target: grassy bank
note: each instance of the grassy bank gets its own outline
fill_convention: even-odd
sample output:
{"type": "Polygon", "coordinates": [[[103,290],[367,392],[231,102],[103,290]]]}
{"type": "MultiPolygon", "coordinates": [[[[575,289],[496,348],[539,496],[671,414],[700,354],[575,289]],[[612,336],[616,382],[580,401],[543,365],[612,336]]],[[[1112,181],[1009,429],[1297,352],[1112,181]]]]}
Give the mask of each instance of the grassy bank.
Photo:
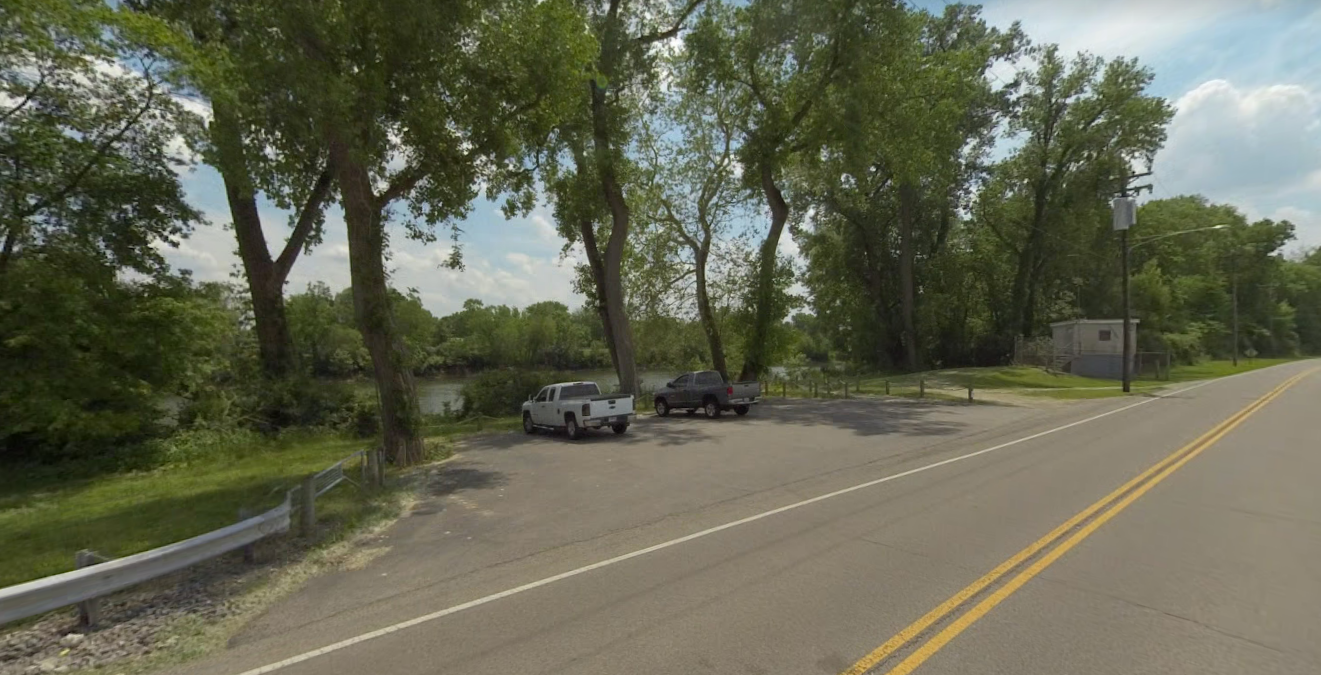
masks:
{"type": "MultiPolygon", "coordinates": [[[[0,478],[0,570],[1,587],[73,569],[74,552],[87,548],[106,556],[120,557],[191,537],[236,522],[241,507],[255,513],[275,506],[303,475],[321,470],[365,447],[371,442],[323,433],[303,433],[272,440],[237,434],[230,442],[220,441],[200,458],[171,463],[150,471],[103,475],[69,480],[48,469],[5,470],[0,478]]],[[[351,531],[357,524],[380,518],[389,500],[343,484],[317,500],[318,519],[332,531],[351,531]]],[[[447,441],[476,433],[519,428],[518,418],[437,423],[423,429],[438,456],[447,452],[447,441]]]]}
{"type": "MultiPolygon", "coordinates": [[[[1178,365],[1171,367],[1169,375],[1165,380],[1159,380],[1149,377],[1140,377],[1135,379],[1131,388],[1135,394],[1149,393],[1170,385],[1185,382],[1218,378],[1256,370],[1297,360],[1289,358],[1241,360],[1236,367],[1230,360],[1213,360],[1190,365],[1178,365]]],[[[1060,399],[1086,399],[1112,397],[1125,395],[1120,384],[1110,380],[1091,380],[1097,384],[1091,387],[1057,390],[1032,390],[1022,392],[1034,396],[1042,396],[1060,399]]]]}
{"type": "MultiPolygon", "coordinates": [[[[876,395],[888,393],[893,396],[913,397],[918,395],[920,383],[924,383],[927,397],[934,398],[967,399],[963,393],[970,384],[977,390],[990,390],[1057,399],[1092,399],[1125,395],[1118,381],[1083,377],[1065,373],[1049,372],[1042,368],[1018,366],[960,368],[910,373],[843,378],[837,377],[816,384],[815,391],[810,383],[789,384],[774,382],[768,388],[767,396],[835,398],[842,397],[846,380],[850,394],[876,395]]],[[[1138,377],[1132,385],[1133,393],[1146,393],[1180,382],[1217,378],[1289,362],[1294,359],[1255,359],[1251,361],[1241,360],[1236,367],[1228,360],[1208,361],[1193,365],[1173,366],[1167,379],[1159,380],[1148,377],[1138,377]]]]}

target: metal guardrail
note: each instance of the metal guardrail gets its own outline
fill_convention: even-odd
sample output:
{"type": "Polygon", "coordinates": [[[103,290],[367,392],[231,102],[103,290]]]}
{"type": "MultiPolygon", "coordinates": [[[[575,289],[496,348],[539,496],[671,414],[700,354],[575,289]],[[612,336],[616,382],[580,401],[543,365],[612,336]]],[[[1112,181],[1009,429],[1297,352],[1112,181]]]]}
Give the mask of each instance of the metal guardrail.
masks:
{"type": "Polygon", "coordinates": [[[283,504],[262,514],[214,531],[158,548],[91,566],[0,589],[0,624],[50,611],[62,607],[97,598],[182,569],[224,553],[238,549],[275,533],[288,531],[290,524],[291,502],[287,495],[283,504]]]}
{"type": "Polygon", "coordinates": [[[345,473],[345,464],[362,457],[364,473],[367,469],[366,451],[358,451],[310,477],[314,499],[303,499],[302,484],[287,490],[282,504],[264,513],[195,537],[125,557],[83,566],[85,558],[100,558],[90,552],[79,552],[79,569],[0,589],[0,624],[43,613],[66,606],[83,603],[83,623],[95,623],[95,599],[182,569],[225,553],[246,547],[270,535],[288,531],[291,526],[291,515],[296,508],[303,513],[304,527],[316,521],[309,503],[342,482],[354,482],[345,473]]]}
{"type": "Polygon", "coordinates": [[[345,475],[344,466],[351,461],[360,457],[365,457],[365,451],[358,451],[315,475],[314,483],[316,487],[315,496],[320,496],[340,483],[345,481],[354,482],[345,475]]]}

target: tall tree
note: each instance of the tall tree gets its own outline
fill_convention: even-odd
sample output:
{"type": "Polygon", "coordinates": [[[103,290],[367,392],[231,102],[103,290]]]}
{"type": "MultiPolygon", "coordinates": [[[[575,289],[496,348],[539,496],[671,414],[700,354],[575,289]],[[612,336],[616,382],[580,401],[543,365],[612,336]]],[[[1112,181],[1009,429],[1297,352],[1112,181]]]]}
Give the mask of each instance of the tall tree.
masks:
{"type": "Polygon", "coordinates": [[[866,332],[876,337],[875,361],[887,366],[892,359],[912,370],[920,369],[925,344],[933,339],[934,330],[921,331],[919,288],[933,289],[924,282],[925,270],[943,253],[957,225],[956,212],[966,206],[1013,84],[997,87],[987,75],[995,63],[1014,58],[1024,38],[1016,25],[1004,32],[987,26],[976,7],[951,5],[940,16],[917,11],[909,15],[906,29],[863,53],[828,100],[831,121],[821,153],[805,158],[801,189],[819,206],[818,229],[842,226],[841,236],[820,238],[807,248],[819,257],[823,246],[845,246],[838,254],[862,272],[852,279],[870,300],[879,329],[866,332]]]}
{"type": "Polygon", "coordinates": [[[1027,72],[1009,131],[1024,143],[1000,168],[1017,215],[1007,222],[986,221],[1014,255],[1014,271],[1009,311],[1002,315],[1001,335],[1033,335],[1038,328],[1038,311],[1049,265],[1061,246],[1085,239],[1068,229],[1070,221],[1090,225],[1088,236],[1096,232],[1098,210],[1123,184],[1136,161],[1149,161],[1163,144],[1172,109],[1165,99],[1146,93],[1153,74],[1131,58],[1108,61],[1083,53],[1067,64],[1054,44],[1036,52],[1036,69],[1027,72]],[[1075,219],[1070,215],[1092,210],[1092,216],[1075,219]]]}
{"type": "MultiPolygon", "coordinates": [[[[398,203],[407,203],[407,233],[425,240],[433,239],[435,227],[467,213],[482,181],[491,197],[510,189],[517,195],[512,209],[528,204],[532,175],[524,166],[531,144],[543,140],[565,111],[564,93],[581,82],[591,43],[582,30],[581,17],[567,1],[433,2],[426,0],[342,0],[338,2],[238,3],[235,23],[264,36],[243,53],[268,75],[265,105],[308,120],[303,129],[324,146],[347,226],[355,318],[371,358],[380,403],[385,450],[393,462],[407,464],[422,460],[418,402],[405,345],[392,312],[385,263],[388,221],[398,203]]],[[[293,148],[306,147],[306,138],[294,138],[293,148]]]]}
{"type": "Polygon", "coordinates": [[[771,332],[788,311],[788,305],[777,294],[778,246],[792,211],[781,187],[785,168],[803,151],[818,147],[819,119],[814,113],[844,71],[875,34],[890,35],[892,23],[902,20],[904,11],[898,3],[887,0],[755,0],[743,6],[712,4],[687,42],[699,73],[709,81],[736,84],[745,123],[742,128],[739,161],[744,168],[744,186],[761,194],[770,215],[769,229],[759,246],[756,275],[750,291],[753,319],[746,341],[742,379],[762,374],[769,366],[771,332]]]}
{"type": "Polygon", "coordinates": [[[553,198],[560,229],[571,244],[581,242],[588,261],[584,274],[588,283],[578,284],[599,311],[622,392],[639,393],[636,357],[624,291],[623,266],[631,223],[631,212],[626,187],[630,164],[627,157],[636,129],[639,101],[648,97],[657,85],[656,61],[658,48],[679,35],[689,18],[704,0],[581,0],[597,45],[592,76],[582,89],[576,114],[559,128],[561,150],[573,168],[569,171],[558,162],[549,163],[545,182],[553,198]]]}
{"type": "MultiPolygon", "coordinates": [[[[699,320],[709,348],[712,368],[728,379],[729,373],[724,342],[713,305],[708,274],[716,240],[724,234],[748,199],[739,188],[737,132],[732,87],[721,82],[699,87],[688,83],[680,94],[667,101],[660,124],[644,142],[643,158],[647,188],[645,219],[661,228],[664,238],[679,246],[661,246],[667,257],[683,270],[671,278],[687,277],[690,271],[694,281],[693,295],[699,320]]],[[[675,63],[675,73],[679,81],[692,73],[683,61],[675,63]]],[[[665,284],[658,291],[669,294],[670,288],[665,284]]]]}
{"type": "Polygon", "coordinates": [[[205,62],[186,64],[207,97],[212,113],[202,157],[219,171],[224,184],[232,226],[251,300],[251,309],[263,374],[272,377],[288,376],[296,369],[296,352],[285,312],[284,285],[300,253],[320,238],[325,203],[332,187],[332,175],[324,160],[325,146],[300,126],[307,122],[264,103],[272,78],[260,58],[247,58],[252,52],[265,50],[266,35],[240,27],[241,6],[221,0],[129,0],[124,6],[184,25],[197,44],[195,52],[205,62]],[[294,211],[290,234],[274,257],[267,242],[258,205],[258,193],[263,193],[280,207],[294,211]],[[267,142],[272,136],[287,139],[281,145],[267,142]],[[301,138],[299,145],[289,142],[301,138]]]}

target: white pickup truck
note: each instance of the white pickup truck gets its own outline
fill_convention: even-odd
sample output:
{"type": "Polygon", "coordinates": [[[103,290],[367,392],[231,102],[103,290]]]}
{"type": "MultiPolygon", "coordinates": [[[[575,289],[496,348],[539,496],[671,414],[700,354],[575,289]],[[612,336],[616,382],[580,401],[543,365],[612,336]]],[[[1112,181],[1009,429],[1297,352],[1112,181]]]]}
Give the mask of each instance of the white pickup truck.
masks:
{"type": "Polygon", "coordinates": [[[602,394],[595,382],[572,382],[548,385],[521,405],[525,433],[532,434],[538,429],[565,429],[570,439],[579,439],[586,429],[609,427],[617,434],[623,434],[628,428],[634,415],[634,397],[629,394],[602,394]]]}

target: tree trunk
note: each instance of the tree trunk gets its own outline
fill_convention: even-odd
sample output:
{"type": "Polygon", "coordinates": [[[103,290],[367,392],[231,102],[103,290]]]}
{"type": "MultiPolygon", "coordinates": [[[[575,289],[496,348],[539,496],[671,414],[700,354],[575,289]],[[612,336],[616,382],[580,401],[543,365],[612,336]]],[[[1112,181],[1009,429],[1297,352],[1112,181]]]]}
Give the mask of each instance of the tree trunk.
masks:
{"type": "Polygon", "coordinates": [[[1009,328],[1021,335],[1030,337],[1035,327],[1035,305],[1039,278],[1038,267],[1041,263],[1041,250],[1044,240],[1045,201],[1044,186],[1038,185],[1035,190],[1034,207],[1031,225],[1027,238],[1020,252],[1012,290],[1011,303],[1012,311],[1006,319],[1009,323],[1009,328]]]}
{"type": "Polygon", "coordinates": [[[615,347],[614,356],[620,391],[638,396],[640,392],[630,323],[627,314],[622,282],[622,262],[630,224],[630,213],[621,187],[616,176],[614,151],[610,141],[605,95],[605,90],[592,81],[589,85],[592,106],[594,154],[603,195],[611,215],[611,231],[607,243],[602,268],[606,332],[615,347]]]}
{"type": "Polygon", "coordinates": [[[332,137],[329,144],[332,165],[339,186],[347,230],[355,318],[371,358],[378,395],[385,452],[398,466],[420,463],[424,456],[422,439],[419,434],[420,415],[415,384],[407,363],[406,347],[396,328],[390,304],[383,258],[384,238],[380,209],[372,189],[370,174],[340,138],[332,137]]]}
{"type": "MultiPolygon", "coordinates": [[[[627,315],[622,282],[622,262],[629,223],[627,207],[623,203],[622,191],[614,184],[614,197],[612,207],[612,230],[607,245],[604,263],[604,276],[608,325],[607,334],[616,346],[615,352],[616,368],[621,392],[640,396],[631,326],[627,315]]],[[[613,192],[607,186],[607,196],[613,192]]]]}
{"type": "Polygon", "coordinates": [[[711,355],[713,369],[719,372],[724,379],[729,380],[729,375],[722,340],[710,302],[707,288],[706,271],[710,241],[709,237],[703,240],[703,244],[696,253],[696,294],[700,321],[708,342],[711,355]]]}
{"type": "Polygon", "coordinates": [[[5,236],[2,247],[0,245],[0,276],[4,275],[8,270],[16,245],[18,237],[18,228],[15,226],[7,230],[5,236]]]}
{"type": "Polygon", "coordinates": [[[609,312],[604,299],[607,295],[604,270],[604,262],[598,248],[595,236],[594,223],[589,220],[584,220],[580,222],[580,233],[587,256],[595,290],[594,302],[602,323],[605,340],[608,347],[613,366],[618,376],[619,370],[619,363],[616,343],[613,337],[613,331],[609,317],[609,312]]]}
{"type": "Polygon", "coordinates": [[[245,152],[237,123],[230,110],[222,104],[215,104],[212,136],[219,158],[219,165],[241,259],[252,302],[254,326],[258,341],[259,355],[263,373],[268,377],[277,378],[288,376],[296,370],[296,352],[285,314],[283,287],[287,270],[282,273],[270,255],[257,206],[255,190],[247,173],[245,152]]]}
{"type": "Polygon", "coordinates": [[[776,319],[774,315],[775,272],[779,239],[789,216],[788,206],[775,182],[772,167],[768,162],[762,164],[760,173],[762,188],[772,216],[770,229],[760,248],[757,286],[754,298],[754,321],[740,377],[744,380],[752,379],[767,371],[769,364],[768,344],[772,325],[776,319]]]}
{"type": "Polygon", "coordinates": [[[295,349],[285,314],[283,291],[284,278],[277,273],[266,244],[257,207],[255,195],[226,173],[222,173],[235,234],[252,302],[254,324],[263,374],[277,379],[295,372],[295,349]]]}
{"type": "Polygon", "coordinates": [[[917,346],[917,334],[915,324],[915,290],[914,267],[915,250],[913,233],[917,207],[917,191],[911,184],[902,184],[899,189],[900,258],[899,263],[902,336],[906,368],[910,371],[916,371],[920,369],[917,346]]]}

